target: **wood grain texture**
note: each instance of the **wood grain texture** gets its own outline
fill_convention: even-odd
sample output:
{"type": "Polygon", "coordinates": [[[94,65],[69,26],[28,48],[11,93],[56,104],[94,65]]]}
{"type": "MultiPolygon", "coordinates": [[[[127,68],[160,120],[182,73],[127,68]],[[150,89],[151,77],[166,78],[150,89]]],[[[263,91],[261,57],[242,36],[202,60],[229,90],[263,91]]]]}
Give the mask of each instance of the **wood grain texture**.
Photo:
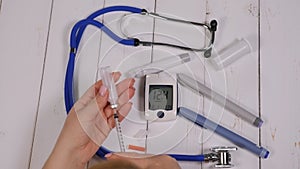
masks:
{"type": "Polygon", "coordinates": [[[1,53],[0,62],[0,75],[1,79],[0,88],[0,147],[0,168],[28,168],[31,151],[38,104],[40,92],[40,88],[44,64],[45,52],[47,37],[50,11],[51,9],[51,0],[41,1],[33,0],[27,1],[1,1],[0,25],[0,49],[1,53]]]}
{"type": "Polygon", "coordinates": [[[262,144],[267,145],[271,151],[270,159],[262,161],[262,168],[283,168],[300,169],[300,149],[299,145],[300,135],[300,125],[299,120],[300,116],[299,112],[300,108],[299,101],[300,87],[300,83],[299,79],[300,75],[299,29],[300,25],[296,18],[300,13],[298,8],[299,4],[299,1],[293,0],[288,2],[288,3],[277,0],[276,1],[262,0],[261,3],[261,64],[261,111],[263,116],[267,120],[265,126],[262,131],[262,144]]]}
{"type": "MultiPolygon", "coordinates": [[[[117,43],[105,34],[101,38],[101,44],[99,47],[98,63],[97,67],[110,66],[113,71],[119,71],[123,74],[120,80],[128,77],[127,72],[131,69],[151,62],[151,47],[139,47],[125,46],[117,43]]],[[[135,123],[140,120],[143,109],[143,90],[143,80],[139,79],[136,79],[135,86],[136,90],[135,95],[131,102],[133,102],[133,106],[129,114],[121,124],[125,144],[126,148],[130,144],[141,146],[145,146],[145,138],[137,139],[133,137],[139,130],[144,130],[146,127],[146,123],[135,123]]],[[[153,27],[151,22],[146,26],[143,25],[144,21],[140,19],[140,15],[132,16],[133,20],[130,18],[123,20],[126,22],[128,21],[129,25],[125,24],[122,28],[138,38],[151,41],[152,37],[153,27]]],[[[117,12],[115,13],[110,13],[104,16],[103,21],[109,28],[119,36],[124,38],[124,36],[120,30],[120,20],[127,12],[117,12]]],[[[149,11],[153,11],[155,1],[142,1],[110,0],[105,2],[105,7],[120,5],[132,6],[145,9],[149,11]]],[[[119,151],[119,146],[117,140],[116,131],[113,129],[108,138],[104,143],[103,146],[113,151],[119,151]]],[[[89,168],[102,160],[99,157],[95,157],[89,162],[89,168]]],[[[101,80],[101,77],[97,78],[101,80]]]]}
{"type": "MultiPolygon", "coordinates": [[[[154,149],[165,142],[169,144],[168,147],[172,146],[168,151],[160,153],[197,154],[202,154],[202,149],[201,138],[202,132],[201,128],[194,125],[188,121],[180,117],[179,116],[174,125],[180,126],[180,129],[172,130],[175,126],[170,125],[164,133],[157,139],[164,140],[159,142],[154,139],[149,141],[149,147],[154,149]],[[171,136],[169,136],[169,132],[173,132],[171,136]],[[180,142],[176,141],[174,140],[180,140],[180,142]]],[[[204,35],[201,28],[188,25],[184,25],[157,19],[156,18],[155,23],[154,41],[172,43],[178,44],[178,45],[202,47],[205,41],[204,35]]],[[[156,6],[156,12],[163,15],[175,18],[197,22],[204,22],[206,10],[205,1],[192,0],[186,1],[158,0],[156,6]]],[[[165,71],[171,73],[177,73],[179,72],[184,73],[197,79],[204,79],[204,63],[202,54],[202,52],[192,54],[196,58],[185,65],[181,65],[165,71]]],[[[188,107],[196,111],[203,111],[203,100],[202,96],[198,96],[184,87],[179,86],[178,101],[179,106],[183,106],[188,107]]],[[[186,51],[170,48],[163,46],[153,46],[153,59],[154,61],[171,55],[185,53],[186,51]]],[[[179,162],[180,166],[184,169],[189,168],[201,168],[201,163],[197,162],[179,162]]],[[[154,123],[149,126],[150,129],[159,128],[160,123],[154,123]]]]}
{"type": "MultiPolygon", "coordinates": [[[[6,168],[17,169],[21,168],[40,169],[49,155],[59,134],[66,117],[63,92],[65,71],[68,59],[69,45],[69,34],[73,25],[93,12],[104,7],[115,5],[124,5],[135,6],[169,16],[200,22],[217,19],[219,23],[215,47],[217,52],[238,38],[247,38],[252,44],[254,51],[229,66],[222,71],[216,71],[200,53],[195,61],[169,70],[167,72],[183,72],[206,84],[252,110],[256,115],[260,115],[265,122],[260,130],[254,127],[207,99],[197,95],[182,86],[179,87],[179,105],[193,109],[256,143],[260,144],[270,150],[271,154],[268,159],[260,159],[246,150],[240,149],[236,152],[232,153],[234,168],[256,169],[282,168],[300,169],[300,135],[299,110],[300,80],[299,35],[300,25],[297,21],[299,1],[293,0],[286,2],[278,0],[248,0],[244,1],[232,0],[193,0],[183,1],[161,0],[141,1],[111,0],[71,1],[67,0],[27,1],[0,0],[0,94],[0,168],[6,168]]],[[[125,47],[116,43],[100,31],[92,27],[88,27],[83,37],[77,59],[75,75],[75,94],[78,99],[89,86],[96,81],[98,68],[107,65],[111,65],[113,69],[125,72],[131,68],[175,54],[184,53],[180,50],[162,47],[125,47]]],[[[160,152],[192,154],[207,153],[212,146],[234,146],[230,142],[210,132],[181,119],[180,123],[182,127],[179,132],[165,133],[165,136],[149,139],[148,146],[153,149],[152,153],[160,152]],[[157,142],[170,141],[164,137],[177,138],[179,134],[182,138],[173,145],[164,147],[157,142]]],[[[192,32],[186,32],[174,25],[166,26],[160,21],[150,19],[145,26],[142,19],[133,20],[144,24],[128,27],[129,32],[145,40],[150,40],[190,44],[203,43],[208,40],[194,39],[192,32]]],[[[125,135],[129,135],[137,131],[129,126],[130,120],[135,120],[137,114],[143,111],[141,92],[143,92],[142,80],[137,80],[137,90],[138,96],[133,99],[134,107],[129,118],[123,125],[125,135]]],[[[115,13],[96,18],[109,26],[112,30],[121,35],[118,25],[119,19],[124,13],[115,13]]],[[[192,162],[180,162],[182,169],[211,168],[212,164],[192,162]]],[[[151,131],[160,132],[159,126],[165,127],[169,124],[150,124],[151,131]]],[[[94,157],[87,166],[91,166],[101,161],[99,157],[94,157]]],[[[145,128],[144,123],[138,127],[145,128]]]]}
{"type": "MultiPolygon", "coordinates": [[[[224,69],[215,72],[207,60],[206,68],[211,72],[206,74],[205,82],[217,91],[224,94],[227,97],[234,100],[238,104],[250,110],[254,114],[258,116],[259,95],[258,80],[258,34],[258,0],[238,1],[239,0],[230,1],[217,1],[207,1],[207,20],[217,19],[219,23],[218,32],[217,30],[215,49],[217,54],[236,40],[240,38],[250,39],[251,45],[254,49],[252,53],[244,56],[224,69]]],[[[205,99],[204,109],[204,113],[208,118],[212,119],[227,128],[250,140],[255,143],[259,144],[259,130],[238,117],[207,99],[205,99]]],[[[237,152],[232,152],[232,162],[235,166],[234,168],[259,168],[259,158],[246,150],[239,148],[237,152]]],[[[214,146],[237,146],[232,143],[217,135],[205,130],[203,139],[204,149],[208,149],[214,146]]],[[[208,167],[206,164],[204,168],[208,167]]]]}
{"type": "Polygon", "coordinates": [[[0,12],[1,14],[2,4],[2,0],[0,0],[0,12]]]}
{"type": "MultiPolygon", "coordinates": [[[[45,64],[44,80],[42,86],[42,91],[36,131],[34,140],[33,155],[31,159],[31,169],[40,169],[51,152],[66,117],[66,112],[64,104],[64,80],[66,67],[69,55],[69,33],[74,24],[79,20],[86,17],[91,13],[103,7],[103,1],[74,1],[71,3],[67,0],[63,0],[61,1],[54,1],[53,7],[53,11],[48,48],[47,57],[45,64]]],[[[78,53],[78,59],[84,58],[81,64],[85,65],[85,61],[89,61],[90,67],[83,67],[86,69],[81,69],[83,72],[88,71],[90,75],[83,77],[82,82],[90,83],[94,82],[97,65],[98,52],[97,48],[99,45],[100,36],[89,38],[96,31],[92,28],[87,30],[82,40],[80,48],[86,51],[82,54],[78,53]],[[86,47],[83,44],[89,43],[86,47]]],[[[81,86],[85,91],[87,85],[82,84],[81,86]]],[[[77,76],[80,72],[76,71],[75,75],[77,76]]],[[[82,65],[77,65],[76,69],[82,65]]]]}

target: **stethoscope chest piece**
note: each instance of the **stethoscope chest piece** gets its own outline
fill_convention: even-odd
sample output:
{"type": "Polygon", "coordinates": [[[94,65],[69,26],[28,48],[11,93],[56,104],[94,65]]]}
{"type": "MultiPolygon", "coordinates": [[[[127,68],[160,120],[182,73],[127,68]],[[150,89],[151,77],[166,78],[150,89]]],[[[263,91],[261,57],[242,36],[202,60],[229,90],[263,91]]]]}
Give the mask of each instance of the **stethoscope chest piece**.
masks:
{"type": "Polygon", "coordinates": [[[209,161],[218,162],[215,165],[216,168],[230,168],[234,166],[230,163],[232,158],[231,157],[230,151],[236,151],[237,149],[237,147],[214,147],[210,150],[214,152],[213,153],[207,154],[206,158],[207,160],[205,161],[209,161]]]}

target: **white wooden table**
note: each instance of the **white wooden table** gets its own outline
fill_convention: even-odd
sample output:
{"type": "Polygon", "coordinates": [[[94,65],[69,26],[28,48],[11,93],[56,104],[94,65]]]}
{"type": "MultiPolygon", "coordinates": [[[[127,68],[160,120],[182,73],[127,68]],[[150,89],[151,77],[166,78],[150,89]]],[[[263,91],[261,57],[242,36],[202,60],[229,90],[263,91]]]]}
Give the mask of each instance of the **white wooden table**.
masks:
{"type": "MultiPolygon", "coordinates": [[[[193,63],[189,65],[190,70],[194,71],[197,78],[218,90],[226,92],[229,97],[250,108],[265,120],[261,129],[255,128],[237,117],[217,106],[206,98],[194,96],[183,88],[182,100],[179,104],[203,111],[205,115],[232,130],[269,149],[272,155],[267,159],[260,159],[246,150],[240,149],[232,155],[235,168],[249,168],[269,169],[277,168],[300,169],[300,130],[299,115],[300,105],[299,99],[300,91],[300,61],[299,42],[300,24],[297,19],[300,13],[298,8],[300,4],[297,0],[292,0],[287,2],[278,0],[247,0],[243,1],[235,0],[190,0],[186,1],[158,0],[147,1],[101,0],[82,1],[78,0],[46,0],[42,1],[36,0],[21,1],[11,0],[0,0],[0,152],[0,168],[7,169],[16,169],[27,168],[40,169],[52,150],[65,118],[64,98],[63,94],[65,73],[69,49],[69,32],[76,21],[84,18],[94,11],[101,8],[114,5],[124,5],[135,6],[159,13],[199,22],[209,21],[214,18],[220,22],[216,36],[216,49],[221,49],[237,38],[246,37],[254,37],[254,46],[256,50],[223,70],[218,72],[211,70],[206,60],[202,58],[197,61],[202,64],[193,63]],[[192,97],[196,97],[194,102],[186,101],[192,97]]],[[[142,57],[137,60],[139,64],[147,63],[160,58],[162,53],[179,53],[183,51],[170,49],[166,50],[162,47],[144,48],[134,48],[117,45],[104,34],[91,28],[86,31],[83,41],[82,52],[79,61],[77,76],[79,94],[95,81],[95,75],[99,64],[110,64],[116,69],[120,64],[112,61],[119,60],[125,60],[129,56],[140,50],[142,57]]],[[[210,132],[193,126],[185,135],[183,141],[168,152],[194,154],[207,152],[210,147],[218,145],[233,146],[230,142],[210,132]]],[[[150,35],[144,39],[166,40],[160,34],[169,34],[173,37],[181,37],[175,27],[171,29],[157,23],[147,28],[150,35]]],[[[180,162],[181,168],[208,168],[212,165],[193,162],[180,162]]],[[[99,18],[108,24],[123,15],[118,13],[99,18]]],[[[93,165],[97,161],[96,157],[89,165],[93,165]]],[[[185,68],[180,68],[176,71],[185,72],[185,68]]]]}

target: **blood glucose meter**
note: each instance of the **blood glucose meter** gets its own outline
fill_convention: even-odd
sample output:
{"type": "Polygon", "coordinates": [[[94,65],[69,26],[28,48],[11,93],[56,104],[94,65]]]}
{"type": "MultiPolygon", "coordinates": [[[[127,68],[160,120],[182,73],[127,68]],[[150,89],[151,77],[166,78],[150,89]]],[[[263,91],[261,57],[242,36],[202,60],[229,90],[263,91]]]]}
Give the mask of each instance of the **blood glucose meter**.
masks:
{"type": "Polygon", "coordinates": [[[145,119],[151,121],[165,121],[174,120],[176,119],[177,111],[177,84],[176,75],[166,74],[168,73],[163,72],[156,74],[152,74],[146,75],[145,86],[145,119]]]}

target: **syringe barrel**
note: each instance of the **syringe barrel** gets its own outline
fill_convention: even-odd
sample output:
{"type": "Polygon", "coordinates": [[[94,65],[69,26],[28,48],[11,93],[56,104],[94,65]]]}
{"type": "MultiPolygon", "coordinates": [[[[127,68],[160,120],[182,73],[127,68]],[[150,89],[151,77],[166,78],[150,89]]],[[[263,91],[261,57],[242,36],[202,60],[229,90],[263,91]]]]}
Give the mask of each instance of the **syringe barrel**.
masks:
{"type": "Polygon", "coordinates": [[[118,102],[118,94],[117,92],[115,83],[112,75],[112,71],[111,71],[109,66],[101,68],[100,67],[100,72],[99,72],[102,79],[103,84],[106,86],[109,92],[109,101],[114,112],[114,117],[117,134],[118,139],[120,147],[120,151],[123,152],[125,152],[125,147],[122,132],[120,124],[119,117],[117,113],[118,102]]]}
{"type": "Polygon", "coordinates": [[[109,101],[112,107],[113,106],[117,106],[118,95],[115,84],[112,74],[112,73],[109,66],[104,67],[100,68],[100,75],[103,83],[106,88],[107,86],[107,88],[109,92],[109,101]]]}
{"type": "Polygon", "coordinates": [[[178,110],[178,115],[179,115],[189,120],[202,127],[210,130],[227,139],[236,145],[249,151],[263,158],[268,158],[269,154],[269,151],[263,147],[258,146],[254,143],[243,137],[233,132],[222,126],[217,124],[214,122],[195,112],[186,108],[182,107],[181,106],[178,110]]]}
{"type": "Polygon", "coordinates": [[[121,152],[125,152],[125,145],[122,132],[119,119],[118,120],[118,116],[115,109],[114,112],[114,118],[116,127],[117,135],[119,143],[120,149],[121,152]]]}
{"type": "Polygon", "coordinates": [[[237,60],[245,55],[249,54],[252,50],[252,47],[248,41],[244,38],[240,39],[237,39],[232,43],[228,46],[219,52],[217,56],[213,57],[209,60],[216,69],[219,70],[228,66],[237,60]]]}
{"type": "Polygon", "coordinates": [[[192,59],[191,55],[188,53],[182,53],[184,54],[174,55],[170,56],[153,62],[151,63],[146,64],[132,69],[128,72],[128,76],[131,77],[138,77],[136,78],[142,77],[148,74],[158,73],[165,70],[169,69],[191,61],[192,59]]]}

